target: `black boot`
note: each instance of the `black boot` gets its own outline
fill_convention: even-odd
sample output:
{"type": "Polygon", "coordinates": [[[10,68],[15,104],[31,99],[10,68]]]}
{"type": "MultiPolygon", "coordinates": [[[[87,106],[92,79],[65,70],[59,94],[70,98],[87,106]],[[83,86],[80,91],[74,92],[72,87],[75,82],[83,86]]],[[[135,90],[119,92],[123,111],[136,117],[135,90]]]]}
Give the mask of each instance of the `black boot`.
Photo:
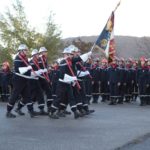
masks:
{"type": "Polygon", "coordinates": [[[47,115],[48,115],[48,111],[47,113],[44,109],[40,109],[40,111],[39,113],[38,111],[39,115],[44,115],[42,116],[47,115]]]}
{"type": "Polygon", "coordinates": [[[66,110],[64,110],[64,114],[69,115],[71,115],[71,112],[66,110]]]}
{"type": "Polygon", "coordinates": [[[32,110],[33,111],[29,111],[29,114],[31,118],[37,117],[39,115],[38,112],[36,112],[32,110]]]}
{"type": "Polygon", "coordinates": [[[109,105],[115,105],[114,98],[111,97],[111,101],[110,101],[109,105]]]}
{"type": "Polygon", "coordinates": [[[74,118],[76,119],[80,117],[79,113],[76,111],[74,113],[74,118]]]}
{"type": "Polygon", "coordinates": [[[24,116],[26,114],[19,109],[17,109],[14,111],[20,115],[20,116],[24,116]]]}
{"type": "Polygon", "coordinates": [[[64,114],[64,110],[59,110],[57,113],[58,116],[61,117],[66,117],[65,112],[64,114]]]}
{"type": "Polygon", "coordinates": [[[54,119],[59,119],[59,116],[57,114],[51,112],[47,115],[51,118],[54,119]]]}
{"type": "Polygon", "coordinates": [[[7,119],[8,118],[16,118],[16,115],[12,114],[14,113],[8,112],[6,114],[7,119]]]}

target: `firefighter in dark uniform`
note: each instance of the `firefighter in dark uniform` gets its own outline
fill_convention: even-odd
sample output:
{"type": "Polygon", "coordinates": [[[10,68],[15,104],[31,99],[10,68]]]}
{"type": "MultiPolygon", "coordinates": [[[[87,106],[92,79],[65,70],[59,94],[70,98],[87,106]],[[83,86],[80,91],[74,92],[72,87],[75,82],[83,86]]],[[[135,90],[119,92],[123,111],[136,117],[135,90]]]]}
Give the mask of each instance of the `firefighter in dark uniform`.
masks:
{"type": "MultiPolygon", "coordinates": [[[[92,95],[92,78],[91,78],[88,76],[86,76],[84,80],[86,95],[86,97],[89,104],[90,104],[90,102],[92,95]]],[[[87,69],[92,76],[92,73],[95,68],[96,67],[92,65],[92,59],[89,57],[87,61],[84,63],[84,66],[86,69],[86,71],[87,69]]]]}
{"type": "Polygon", "coordinates": [[[146,92],[148,86],[149,86],[147,78],[148,80],[149,76],[149,71],[148,67],[146,63],[146,59],[145,57],[141,57],[140,59],[141,67],[140,66],[137,72],[137,81],[139,89],[140,102],[140,106],[146,105],[147,96],[148,96],[146,92]]]}
{"type": "Polygon", "coordinates": [[[52,84],[52,96],[54,100],[57,96],[56,93],[57,83],[58,85],[59,73],[59,63],[56,61],[55,60],[51,66],[51,69],[49,75],[50,80],[52,84]]]}
{"type": "Polygon", "coordinates": [[[119,92],[120,80],[120,75],[119,70],[117,64],[117,60],[118,59],[114,58],[110,65],[110,67],[108,69],[108,81],[110,92],[110,101],[109,105],[115,105],[119,96],[119,92]]]}
{"type": "MultiPolygon", "coordinates": [[[[32,67],[35,73],[35,76],[38,78],[34,79],[31,79],[30,82],[31,98],[32,101],[35,102],[37,101],[38,103],[38,107],[40,110],[39,115],[48,115],[47,111],[46,113],[44,109],[45,103],[44,98],[43,91],[40,84],[39,79],[39,78],[43,73],[44,75],[44,69],[40,69],[39,66],[38,61],[39,57],[39,53],[37,49],[33,49],[31,54],[32,56],[32,58],[30,60],[30,64],[32,67]]],[[[33,75],[34,77],[34,73],[32,73],[33,75]]]]}
{"type": "Polygon", "coordinates": [[[124,97],[126,86],[126,76],[125,63],[125,59],[124,58],[120,58],[119,61],[118,67],[120,74],[120,82],[119,91],[119,95],[118,104],[123,104],[124,97]]]}
{"type": "Polygon", "coordinates": [[[45,70],[44,77],[45,75],[44,79],[42,74],[42,77],[39,78],[40,83],[43,90],[44,91],[47,98],[46,99],[48,100],[46,100],[48,112],[50,111],[51,105],[53,100],[52,95],[52,91],[51,82],[49,78],[48,71],[48,70],[47,53],[48,55],[47,50],[45,47],[41,47],[39,50],[40,57],[39,58],[39,64],[40,68],[45,70]]]}
{"type": "Polygon", "coordinates": [[[150,106],[150,59],[147,60],[148,69],[148,73],[147,86],[146,92],[147,94],[147,101],[146,101],[148,106],[149,104],[150,106]]]}
{"type": "Polygon", "coordinates": [[[137,82],[136,78],[137,80],[136,76],[138,68],[138,62],[135,60],[133,63],[132,68],[132,72],[133,82],[132,87],[133,85],[132,96],[132,100],[135,101],[136,101],[138,94],[138,89],[137,82]]]}
{"type": "Polygon", "coordinates": [[[76,102],[74,97],[73,92],[72,84],[74,84],[76,79],[75,78],[77,77],[73,77],[72,72],[69,70],[72,69],[72,57],[73,57],[71,53],[69,48],[65,48],[63,52],[64,56],[64,59],[61,60],[59,64],[60,73],[59,76],[59,81],[58,81],[56,93],[57,95],[56,99],[54,100],[51,108],[51,112],[49,113],[49,117],[55,119],[59,119],[59,117],[56,113],[56,111],[60,109],[60,104],[62,108],[63,105],[65,110],[66,109],[68,104],[70,105],[71,109],[74,114],[74,117],[75,119],[79,117],[77,110],[76,102]],[[63,98],[66,97],[65,99],[63,98]]]}
{"type": "Polygon", "coordinates": [[[77,109],[79,110],[80,114],[81,117],[85,115],[87,115],[94,112],[94,110],[89,110],[88,102],[88,98],[87,100],[86,95],[85,80],[88,78],[92,79],[92,77],[89,72],[84,66],[84,61],[85,61],[87,60],[82,60],[82,56],[79,49],[73,45],[70,45],[69,48],[71,48],[71,51],[73,55],[73,58],[75,63],[73,63],[73,69],[76,75],[81,88],[80,90],[76,90],[78,89],[74,87],[73,89],[74,93],[74,96],[76,100],[77,109]]]}
{"type": "Polygon", "coordinates": [[[15,118],[16,116],[11,112],[15,104],[15,103],[19,96],[20,94],[22,97],[22,101],[19,102],[16,111],[18,113],[21,115],[25,115],[23,114],[25,113],[21,112],[21,108],[26,104],[28,109],[28,111],[31,117],[37,116],[36,115],[34,111],[33,112],[33,107],[30,96],[30,90],[29,81],[32,77],[31,76],[31,71],[32,67],[29,65],[28,60],[26,54],[27,56],[27,51],[28,49],[26,45],[25,44],[21,44],[18,48],[16,58],[15,56],[14,63],[14,72],[12,81],[13,83],[13,90],[8,103],[7,106],[7,110],[6,117],[11,118],[15,118]]]}
{"type": "Polygon", "coordinates": [[[132,87],[133,82],[132,69],[132,59],[130,58],[126,61],[125,68],[126,69],[125,76],[126,87],[125,90],[125,102],[130,102],[131,101],[133,88],[132,87]]]}
{"type": "Polygon", "coordinates": [[[99,60],[98,57],[95,61],[94,68],[92,71],[92,96],[93,100],[92,103],[98,103],[99,96],[100,90],[100,86],[99,81],[100,83],[99,69],[99,60]]]}
{"type": "Polygon", "coordinates": [[[102,58],[101,63],[100,71],[99,75],[100,81],[100,90],[102,99],[101,102],[106,102],[104,101],[109,100],[108,97],[109,93],[108,80],[108,60],[106,58],[102,58]]]}
{"type": "Polygon", "coordinates": [[[73,87],[74,86],[78,89],[76,90],[80,90],[81,88],[78,81],[77,82],[77,77],[76,77],[74,72],[73,71],[73,64],[77,62],[80,58],[73,58],[73,56],[70,48],[68,47],[66,48],[65,48],[63,52],[64,56],[64,58],[60,63],[59,65],[60,73],[57,89],[57,97],[54,101],[52,105],[52,108],[50,114],[49,113],[50,118],[58,119],[60,117],[56,116],[56,115],[55,111],[59,109],[59,104],[63,103],[62,104],[64,105],[64,109],[69,104],[73,113],[74,113],[74,117],[75,119],[79,117],[80,117],[80,115],[77,110],[76,101],[75,96],[74,98],[73,87]],[[66,97],[66,99],[63,98],[66,97]]]}
{"type": "Polygon", "coordinates": [[[2,68],[2,69],[0,73],[1,82],[0,87],[1,85],[1,90],[2,94],[1,92],[1,98],[3,102],[8,102],[8,99],[10,95],[11,90],[11,86],[12,82],[11,84],[12,80],[12,72],[11,72],[9,63],[6,61],[4,63],[3,61],[2,68]]]}

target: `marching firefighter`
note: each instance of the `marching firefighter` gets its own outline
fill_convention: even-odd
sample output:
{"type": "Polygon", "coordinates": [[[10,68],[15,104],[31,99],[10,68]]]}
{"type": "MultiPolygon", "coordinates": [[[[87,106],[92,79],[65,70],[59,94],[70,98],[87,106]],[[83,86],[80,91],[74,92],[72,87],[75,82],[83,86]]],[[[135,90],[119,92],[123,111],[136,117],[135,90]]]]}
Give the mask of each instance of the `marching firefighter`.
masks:
{"type": "Polygon", "coordinates": [[[81,116],[87,115],[94,112],[94,110],[89,110],[89,108],[88,103],[89,103],[87,98],[86,95],[86,89],[85,80],[88,78],[92,79],[92,77],[89,72],[84,66],[84,63],[85,59],[83,62],[82,58],[81,53],[79,49],[73,45],[70,45],[69,48],[71,48],[71,51],[73,55],[73,69],[77,77],[79,84],[81,88],[80,90],[77,90],[75,87],[73,88],[74,96],[76,100],[77,109],[78,109],[80,113],[80,117],[81,116]]]}
{"type": "Polygon", "coordinates": [[[50,80],[52,84],[52,96],[54,100],[57,96],[56,93],[57,83],[58,85],[59,73],[59,63],[56,61],[55,60],[51,66],[51,69],[49,75],[50,80]]]}
{"type": "Polygon", "coordinates": [[[9,118],[14,118],[17,116],[11,112],[13,111],[12,110],[15,104],[15,103],[19,96],[20,95],[22,96],[22,100],[18,103],[18,108],[17,106],[16,112],[20,114],[20,115],[24,115],[24,114],[21,110],[21,109],[26,103],[28,110],[28,111],[31,117],[37,116],[33,109],[33,107],[30,96],[30,90],[29,81],[32,77],[31,76],[31,72],[32,68],[29,64],[27,57],[27,54],[28,48],[25,44],[21,44],[21,46],[20,44],[17,50],[17,53],[14,60],[14,72],[12,81],[13,83],[13,90],[8,103],[7,106],[7,110],[6,117],[9,118]]]}
{"type": "MultiPolygon", "coordinates": [[[[40,110],[39,115],[48,115],[47,111],[46,113],[44,109],[45,103],[44,98],[43,91],[40,84],[39,79],[40,76],[45,73],[45,70],[44,69],[40,69],[38,62],[39,58],[39,53],[37,49],[33,49],[31,54],[32,56],[32,58],[30,60],[30,65],[31,65],[33,69],[36,74],[36,78],[35,79],[31,79],[30,82],[31,98],[32,102],[36,102],[36,101],[38,102],[38,106],[39,110],[40,110]]],[[[34,76],[35,76],[33,72],[32,74],[34,76]]]]}
{"type": "Polygon", "coordinates": [[[79,91],[81,88],[79,82],[77,81],[77,77],[75,76],[75,72],[73,70],[73,63],[75,63],[80,59],[86,59],[87,61],[87,56],[91,55],[91,53],[88,53],[82,56],[82,58],[73,58],[73,55],[70,48],[69,47],[65,48],[63,52],[64,56],[64,58],[60,63],[59,65],[60,73],[57,89],[57,97],[54,101],[52,105],[51,111],[49,115],[51,119],[52,118],[57,119],[59,118],[56,113],[56,110],[58,110],[60,105],[62,106],[62,103],[65,109],[69,103],[71,109],[74,114],[74,118],[76,119],[76,118],[80,117],[80,115],[77,110],[76,101],[75,96],[74,98],[73,87],[74,85],[79,91]],[[63,98],[66,97],[65,99],[63,98]]]}
{"type": "Polygon", "coordinates": [[[40,83],[42,88],[45,93],[46,97],[47,109],[49,113],[51,106],[53,100],[52,95],[52,90],[51,83],[48,72],[48,65],[47,58],[48,52],[46,48],[45,47],[41,47],[39,50],[39,65],[42,70],[43,68],[45,72],[43,73],[39,79],[40,83]]]}

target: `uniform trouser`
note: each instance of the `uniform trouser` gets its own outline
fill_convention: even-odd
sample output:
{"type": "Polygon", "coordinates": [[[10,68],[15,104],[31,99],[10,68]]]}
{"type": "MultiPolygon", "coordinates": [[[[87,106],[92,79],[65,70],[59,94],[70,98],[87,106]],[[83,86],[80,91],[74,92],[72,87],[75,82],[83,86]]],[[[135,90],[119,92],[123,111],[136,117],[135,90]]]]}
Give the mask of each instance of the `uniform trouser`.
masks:
{"type": "Polygon", "coordinates": [[[86,87],[85,82],[86,81],[82,80],[80,82],[79,80],[80,87],[81,85],[80,93],[82,104],[84,110],[86,111],[90,110],[89,109],[88,105],[89,101],[86,96],[86,90],[85,85],[86,87]]]}
{"type": "Polygon", "coordinates": [[[134,83],[133,86],[134,89],[132,95],[132,96],[135,101],[138,95],[138,88],[137,83],[134,83]]]}
{"type": "Polygon", "coordinates": [[[127,82],[126,84],[125,93],[125,97],[126,101],[130,101],[132,94],[132,86],[131,82],[127,82]]]}
{"type": "Polygon", "coordinates": [[[57,97],[56,92],[57,86],[57,82],[52,82],[52,96],[53,100],[57,97]]]}
{"type": "Polygon", "coordinates": [[[139,92],[141,103],[141,104],[145,104],[146,103],[146,99],[147,95],[146,90],[147,89],[146,84],[145,82],[140,82],[139,85],[139,92]]]}
{"type": "Polygon", "coordinates": [[[115,100],[115,102],[118,97],[119,93],[118,94],[119,90],[119,85],[118,87],[117,83],[112,83],[110,82],[109,86],[110,92],[110,96],[111,100],[115,100]]]}
{"type": "MultiPolygon", "coordinates": [[[[81,110],[83,105],[82,100],[81,93],[81,89],[78,89],[77,86],[74,86],[73,89],[73,93],[76,103],[77,109],[81,110]]],[[[81,84],[80,85],[81,87],[81,84]]]]}
{"type": "Polygon", "coordinates": [[[54,100],[52,104],[52,108],[51,111],[54,112],[58,109],[59,109],[60,104],[63,103],[65,106],[66,101],[63,100],[65,100],[64,97],[67,97],[67,101],[70,105],[72,111],[75,112],[76,110],[76,101],[74,97],[73,92],[72,85],[65,83],[59,81],[58,84],[56,92],[57,96],[55,100],[54,100]],[[62,102],[63,101],[65,102],[62,102]]]}
{"type": "Polygon", "coordinates": [[[44,109],[45,104],[43,92],[41,86],[39,82],[39,80],[30,80],[31,95],[31,98],[32,102],[36,102],[37,100],[38,104],[39,109],[44,109]]]}
{"type": "Polygon", "coordinates": [[[150,105],[150,83],[149,85],[146,89],[146,96],[147,94],[146,99],[146,104],[150,105]]]}
{"type": "Polygon", "coordinates": [[[18,103],[18,109],[21,109],[26,103],[27,105],[27,107],[29,111],[32,111],[33,109],[32,103],[31,101],[30,92],[29,79],[28,79],[15,75],[13,78],[13,86],[12,95],[10,97],[9,101],[7,105],[7,111],[10,112],[13,108],[15,103],[18,99],[18,98],[20,94],[22,96],[22,100],[18,103]]]}
{"type": "Polygon", "coordinates": [[[86,97],[88,101],[89,102],[92,96],[91,93],[92,95],[92,82],[90,78],[88,77],[83,77],[85,78],[84,81],[85,87],[86,97]]]}
{"type": "Polygon", "coordinates": [[[100,91],[99,90],[100,86],[98,81],[94,81],[94,84],[92,86],[92,92],[93,102],[97,102],[99,97],[99,93],[100,91]]]}
{"type": "Polygon", "coordinates": [[[5,84],[6,85],[2,85],[1,88],[1,93],[2,91],[1,95],[2,101],[8,101],[8,97],[10,96],[10,92],[9,85],[5,84]]]}
{"type": "Polygon", "coordinates": [[[50,108],[53,100],[52,96],[52,92],[50,84],[45,80],[45,79],[41,78],[39,79],[42,90],[44,91],[47,97],[47,107],[50,108]]]}
{"type": "Polygon", "coordinates": [[[119,98],[119,102],[123,102],[125,91],[126,85],[125,87],[124,83],[121,83],[118,89],[119,98]]]}
{"type": "Polygon", "coordinates": [[[102,98],[102,101],[104,101],[108,99],[109,88],[107,82],[108,81],[101,81],[100,86],[102,98]]]}

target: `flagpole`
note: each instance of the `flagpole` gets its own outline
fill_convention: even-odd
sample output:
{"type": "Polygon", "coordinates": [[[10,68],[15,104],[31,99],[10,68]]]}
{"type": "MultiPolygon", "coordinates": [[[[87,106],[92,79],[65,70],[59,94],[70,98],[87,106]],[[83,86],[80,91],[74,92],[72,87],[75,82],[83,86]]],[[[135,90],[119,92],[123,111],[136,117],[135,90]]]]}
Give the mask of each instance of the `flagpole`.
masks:
{"type": "Polygon", "coordinates": [[[121,4],[121,0],[120,0],[116,7],[115,8],[113,12],[115,12],[120,5],[121,4]]]}
{"type": "Polygon", "coordinates": [[[92,52],[96,44],[94,43],[90,51],[91,52],[92,52]]]}

